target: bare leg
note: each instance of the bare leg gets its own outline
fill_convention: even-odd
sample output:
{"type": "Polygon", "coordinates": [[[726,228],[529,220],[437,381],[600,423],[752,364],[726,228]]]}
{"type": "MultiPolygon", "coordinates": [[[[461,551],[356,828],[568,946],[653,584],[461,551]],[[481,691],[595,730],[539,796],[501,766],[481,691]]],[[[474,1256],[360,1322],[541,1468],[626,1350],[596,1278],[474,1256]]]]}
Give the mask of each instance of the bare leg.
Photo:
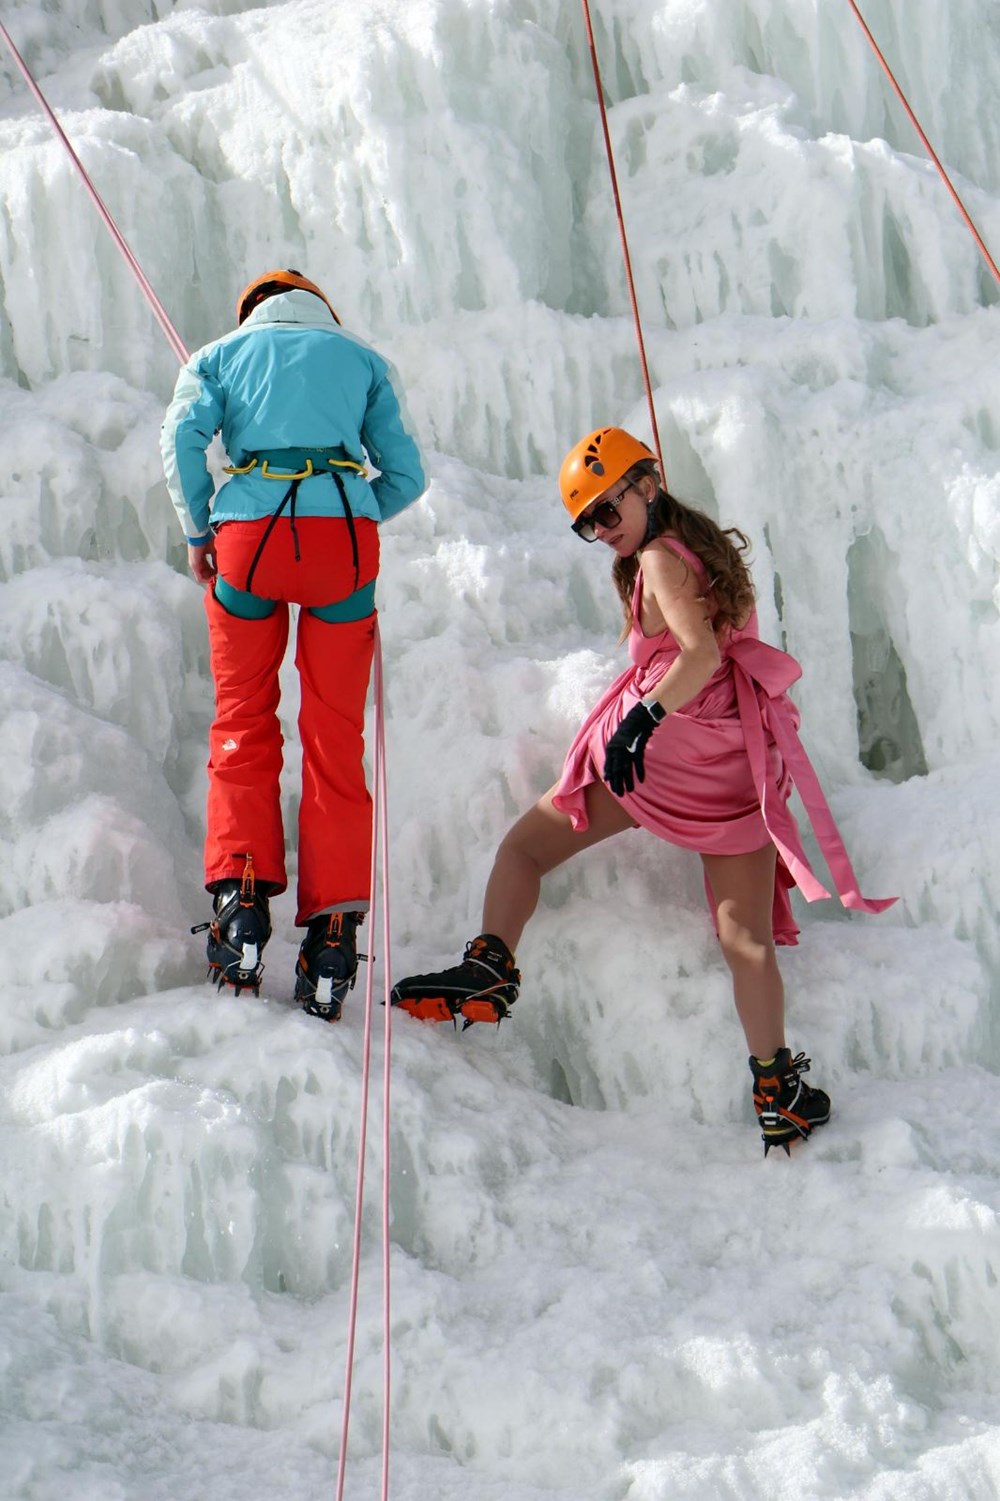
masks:
{"type": "Polygon", "coordinates": [[[591,783],[585,792],[589,826],[585,832],[575,832],[568,816],[552,806],[553,787],[510,830],[498,848],[484,899],[482,931],[499,936],[513,953],[538,901],[542,877],[578,852],[635,825],[633,819],[601,783],[591,783]]]}
{"type": "Polygon", "coordinates": [[[701,856],[714,895],[720,943],[733,979],[735,1005],[751,1054],[762,1059],[771,1059],[784,1044],[784,992],[772,936],[772,907],[776,859],[775,847],[770,844],[755,852],[737,856],[701,856]]]}

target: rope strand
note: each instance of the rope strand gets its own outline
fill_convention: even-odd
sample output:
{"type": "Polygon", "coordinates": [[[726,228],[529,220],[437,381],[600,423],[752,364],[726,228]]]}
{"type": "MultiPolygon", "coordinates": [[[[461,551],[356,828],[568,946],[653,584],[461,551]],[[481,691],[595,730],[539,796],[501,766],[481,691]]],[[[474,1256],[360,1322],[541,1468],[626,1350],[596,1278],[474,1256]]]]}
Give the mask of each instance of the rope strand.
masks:
{"type": "Polygon", "coordinates": [[[604,92],[588,0],[582,0],[585,24],[593,71],[597,98],[624,262],[625,272],[636,335],[653,439],[663,485],[667,487],[667,476],[664,464],[639,310],[635,289],[629,248],[604,97],[604,92]]]}
{"type": "Polygon", "coordinates": [[[847,0],[853,11],[908,117],[971,233],[983,257],[996,280],[1000,283],[1000,272],[963,202],[918,120],[867,24],[855,0],[847,0]]]}
{"type": "Polygon", "coordinates": [[[378,623],[376,618],[376,646],[374,680],[375,717],[375,788],[378,807],[378,827],[381,832],[381,859],[383,910],[383,1005],[384,1009],[383,1100],[383,1160],[382,1210],[383,1298],[383,1434],[382,1501],[389,1501],[389,1475],[391,1390],[391,1311],[390,1240],[391,1215],[390,1196],[390,1109],[392,1013],[391,998],[390,910],[388,873],[390,866],[388,839],[387,782],[385,747],[384,674],[378,623]]]}
{"type": "MultiPolygon", "coordinates": [[[[352,1249],[352,1267],[348,1303],[348,1319],[342,1419],[336,1486],[336,1501],[343,1501],[350,1420],[360,1275],[360,1259],[367,1134],[374,983],[374,942],[370,939],[367,965],[361,1079],[361,1091],[352,1249]]],[[[373,933],[376,906],[375,865],[377,842],[373,816],[370,919],[373,933]]]]}
{"type": "Polygon", "coordinates": [[[0,22],[0,33],[33,96],[47,118],[55,134],[67,152],[113,240],[137,280],[174,352],[182,365],[188,361],[189,353],[132,251],[107,208],[53,111],[5,27],[0,22]]]}
{"type": "Polygon", "coordinates": [[[349,1431],[357,1321],[362,1215],[363,1211],[373,1009],[374,1005],[374,932],[377,903],[377,877],[380,847],[382,856],[384,1004],[385,1009],[383,1083],[384,1088],[382,1222],[383,1271],[383,1414],[382,1501],[388,1501],[390,1398],[390,1328],[391,1322],[389,1262],[390,1241],[389,1170],[389,1118],[390,1040],[391,1025],[386,817],[387,798],[384,753],[384,700],[381,643],[376,616],[373,667],[373,779],[374,787],[371,874],[370,936],[366,983],[359,1135],[348,1328],[341,1435],[336,1486],[336,1501],[343,1501],[349,1431]]]}

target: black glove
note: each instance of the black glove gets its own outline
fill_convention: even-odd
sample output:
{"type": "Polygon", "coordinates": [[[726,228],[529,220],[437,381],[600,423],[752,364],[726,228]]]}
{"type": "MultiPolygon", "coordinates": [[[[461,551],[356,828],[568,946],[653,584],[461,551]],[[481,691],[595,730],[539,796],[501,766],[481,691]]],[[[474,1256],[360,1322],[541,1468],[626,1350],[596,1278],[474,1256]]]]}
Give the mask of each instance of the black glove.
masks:
{"type": "Polygon", "coordinates": [[[613,793],[619,797],[634,791],[634,780],[641,783],[644,779],[644,751],[646,743],[659,723],[667,716],[659,704],[648,705],[640,701],[630,710],[608,742],[605,753],[604,778],[613,793]]]}

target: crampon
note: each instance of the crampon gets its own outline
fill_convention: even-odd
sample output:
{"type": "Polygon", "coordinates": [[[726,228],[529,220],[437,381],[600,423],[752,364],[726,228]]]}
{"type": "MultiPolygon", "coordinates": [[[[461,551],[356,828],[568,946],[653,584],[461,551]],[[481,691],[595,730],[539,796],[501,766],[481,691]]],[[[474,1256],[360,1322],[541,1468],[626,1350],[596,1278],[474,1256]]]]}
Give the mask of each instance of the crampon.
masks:
{"type": "Polygon", "coordinates": [[[227,986],[233,988],[238,997],[246,989],[258,996],[264,967],[261,961],[262,951],[271,935],[268,899],[256,889],[252,857],[248,854],[241,879],[223,881],[217,884],[214,894],[214,916],[212,921],[192,926],[191,933],[207,932],[208,977],[220,990],[227,986]]]}
{"type": "Polygon", "coordinates": [[[761,1129],[765,1158],[772,1146],[781,1146],[789,1156],[792,1142],[807,1139],[814,1128],[828,1121],[831,1110],[830,1100],[825,1091],[806,1085],[800,1076],[810,1070],[811,1060],[802,1053],[793,1058],[788,1048],[781,1048],[773,1059],[764,1063],[752,1056],[748,1062],[754,1077],[753,1102],[761,1129]]]}
{"type": "Polygon", "coordinates": [[[312,919],[307,928],[307,933],[300,946],[296,967],[295,1001],[309,1014],[331,1023],[340,1020],[344,1000],[356,981],[358,960],[369,956],[358,954],[356,946],[357,929],[364,920],[364,912],[337,912],[312,919]]]}
{"type": "Polygon", "coordinates": [[[460,1019],[463,1031],[476,1022],[499,1025],[509,1015],[518,995],[521,977],[514,964],[514,958],[502,940],[491,934],[482,934],[467,944],[463,960],[460,964],[440,972],[408,977],[393,986],[390,1003],[418,1019],[437,1023],[450,1021],[457,1027],[460,1019]]]}

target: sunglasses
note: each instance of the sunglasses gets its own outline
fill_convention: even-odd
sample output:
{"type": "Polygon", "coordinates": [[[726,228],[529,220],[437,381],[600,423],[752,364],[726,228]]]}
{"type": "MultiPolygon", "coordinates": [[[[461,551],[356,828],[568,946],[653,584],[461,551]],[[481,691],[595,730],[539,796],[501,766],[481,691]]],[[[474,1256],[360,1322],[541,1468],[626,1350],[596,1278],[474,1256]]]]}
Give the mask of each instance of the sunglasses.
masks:
{"type": "Polygon", "coordinates": [[[613,498],[603,500],[571,524],[573,532],[588,544],[598,540],[596,526],[608,530],[620,524],[621,514],[617,504],[634,485],[629,482],[613,498]]]}

